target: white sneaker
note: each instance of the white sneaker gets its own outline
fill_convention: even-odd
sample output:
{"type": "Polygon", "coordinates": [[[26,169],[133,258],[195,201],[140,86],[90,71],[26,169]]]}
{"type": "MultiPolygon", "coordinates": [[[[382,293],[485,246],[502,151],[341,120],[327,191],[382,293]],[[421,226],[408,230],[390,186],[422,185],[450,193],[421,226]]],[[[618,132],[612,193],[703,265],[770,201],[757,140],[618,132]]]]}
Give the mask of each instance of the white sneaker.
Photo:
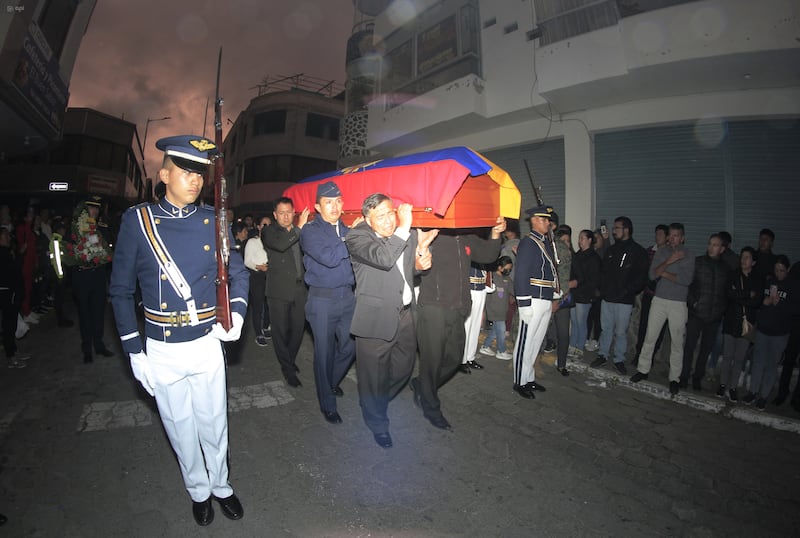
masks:
{"type": "Polygon", "coordinates": [[[583,353],[582,350],[572,346],[570,346],[568,352],[567,356],[571,358],[577,358],[581,357],[583,353]]]}
{"type": "Polygon", "coordinates": [[[24,368],[28,365],[20,360],[19,360],[15,357],[9,361],[8,368],[17,368],[19,369],[24,368]]]}
{"type": "Polygon", "coordinates": [[[38,324],[39,322],[39,316],[33,312],[32,312],[27,316],[23,317],[23,319],[26,323],[31,324],[38,324]]]}
{"type": "Polygon", "coordinates": [[[512,359],[512,355],[510,353],[506,352],[497,352],[495,355],[496,358],[500,360],[510,360],[512,359]]]}
{"type": "Polygon", "coordinates": [[[489,356],[495,356],[495,352],[492,349],[488,347],[483,346],[479,348],[479,353],[489,356]]]}
{"type": "Polygon", "coordinates": [[[587,351],[597,351],[599,348],[599,344],[597,340],[587,340],[585,344],[584,349],[587,351]]]}

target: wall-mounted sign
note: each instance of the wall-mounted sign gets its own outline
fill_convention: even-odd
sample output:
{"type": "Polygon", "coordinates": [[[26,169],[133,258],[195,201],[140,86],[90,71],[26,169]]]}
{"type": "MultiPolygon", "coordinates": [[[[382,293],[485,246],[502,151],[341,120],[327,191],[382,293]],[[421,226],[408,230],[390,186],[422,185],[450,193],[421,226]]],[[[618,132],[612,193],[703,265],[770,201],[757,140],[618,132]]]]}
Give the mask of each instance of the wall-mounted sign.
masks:
{"type": "Polygon", "coordinates": [[[67,182],[50,182],[49,185],[49,191],[68,191],[69,189],[69,183],[67,182]]]}

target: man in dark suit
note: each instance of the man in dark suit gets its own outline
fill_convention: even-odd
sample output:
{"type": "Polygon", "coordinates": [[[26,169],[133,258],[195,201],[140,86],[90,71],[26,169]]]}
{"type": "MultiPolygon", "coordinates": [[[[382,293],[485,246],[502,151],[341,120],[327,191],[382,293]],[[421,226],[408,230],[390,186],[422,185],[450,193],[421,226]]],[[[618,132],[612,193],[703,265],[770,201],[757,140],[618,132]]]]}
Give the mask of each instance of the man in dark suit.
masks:
{"type": "Polygon", "coordinates": [[[297,376],[296,358],[302,340],[305,324],[305,315],[304,308],[307,296],[300,243],[300,230],[307,223],[309,212],[307,208],[302,211],[295,227],[294,222],[295,213],[292,200],[284,197],[277,200],[273,214],[276,220],[262,231],[262,238],[270,263],[270,267],[267,273],[267,301],[271,318],[273,345],[284,376],[288,384],[293,387],[300,387],[301,383],[297,376]]]}
{"type": "Polygon", "coordinates": [[[403,387],[412,373],[416,350],[413,280],[415,272],[429,269],[431,265],[430,242],[436,237],[438,230],[411,232],[412,216],[410,204],[402,204],[395,210],[391,199],[384,194],[376,193],[366,198],[361,208],[365,221],[352,228],[345,238],[356,279],[356,306],[350,331],[356,338],[356,349],[359,398],[363,417],[379,446],[389,449],[392,445],[387,414],[388,403],[403,387]]]}

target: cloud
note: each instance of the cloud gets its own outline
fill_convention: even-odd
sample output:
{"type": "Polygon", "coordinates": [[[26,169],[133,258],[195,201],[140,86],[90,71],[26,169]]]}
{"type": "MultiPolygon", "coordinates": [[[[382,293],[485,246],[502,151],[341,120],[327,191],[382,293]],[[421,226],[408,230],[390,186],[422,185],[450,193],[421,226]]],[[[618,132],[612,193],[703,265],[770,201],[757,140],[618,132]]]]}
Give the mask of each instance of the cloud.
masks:
{"type": "Polygon", "coordinates": [[[224,98],[224,117],[234,119],[258,93],[253,87],[268,75],[272,78],[300,73],[344,83],[346,42],[353,27],[353,0],[309,0],[296,2],[284,0],[230,0],[226,2],[177,0],[101,0],[97,3],[79,52],[70,83],[70,107],[90,107],[135,123],[143,138],[147,119],[169,116],[171,120],[151,122],[148,129],[146,154],[148,175],[153,176],[162,158],[153,145],[159,137],[188,133],[202,134],[205,106],[209,103],[207,136],[213,136],[213,104],[218,51],[223,46],[221,93],[224,98]]]}

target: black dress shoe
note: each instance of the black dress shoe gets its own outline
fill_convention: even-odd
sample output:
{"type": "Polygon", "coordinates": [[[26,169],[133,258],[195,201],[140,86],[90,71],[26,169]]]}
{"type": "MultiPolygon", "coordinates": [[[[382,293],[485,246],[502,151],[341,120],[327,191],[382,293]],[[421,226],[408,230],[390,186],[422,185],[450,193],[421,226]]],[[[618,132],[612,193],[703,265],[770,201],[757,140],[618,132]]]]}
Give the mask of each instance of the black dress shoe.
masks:
{"type": "Polygon", "coordinates": [[[342,397],[344,395],[343,391],[340,387],[336,386],[338,387],[333,387],[332,390],[333,394],[338,397],[342,397]]]}
{"type": "Polygon", "coordinates": [[[197,524],[201,526],[207,526],[214,520],[214,511],[211,502],[210,496],[208,499],[202,502],[193,502],[193,515],[197,524]]]}
{"type": "Polygon", "coordinates": [[[547,389],[543,386],[534,381],[533,381],[531,382],[530,382],[525,385],[529,390],[534,391],[545,392],[547,389]]]}
{"type": "Polygon", "coordinates": [[[470,368],[475,369],[482,369],[485,367],[480,364],[474,361],[468,361],[467,364],[470,368]]]}
{"type": "Polygon", "coordinates": [[[374,438],[376,442],[380,447],[385,448],[389,448],[393,446],[392,438],[388,432],[386,433],[378,433],[374,434],[374,438]]]}
{"type": "Polygon", "coordinates": [[[234,493],[232,495],[226,498],[222,498],[214,497],[220,505],[223,515],[232,520],[237,520],[243,518],[243,509],[239,500],[234,493]]]}
{"type": "Polygon", "coordinates": [[[296,375],[291,375],[286,377],[287,384],[292,387],[300,387],[303,385],[302,384],[296,375]]]}
{"type": "Polygon", "coordinates": [[[96,352],[96,354],[105,357],[110,357],[114,356],[114,353],[108,349],[104,348],[96,352]]]}
{"type": "Polygon", "coordinates": [[[341,417],[337,411],[323,411],[322,413],[326,421],[332,424],[338,424],[342,423],[341,417]]]}
{"type": "Polygon", "coordinates": [[[411,379],[409,385],[412,391],[414,404],[418,408],[422,409],[421,398],[421,393],[419,385],[419,380],[416,378],[411,379]]]}
{"type": "Polygon", "coordinates": [[[469,365],[465,363],[460,365],[459,364],[458,370],[462,373],[467,374],[471,374],[471,370],[469,365]]]}
{"type": "Polygon", "coordinates": [[[557,372],[558,370],[560,374],[565,377],[568,377],[570,374],[566,367],[557,367],[557,372]]]}
{"type": "Polygon", "coordinates": [[[451,430],[452,428],[449,422],[442,416],[438,416],[434,417],[428,417],[428,419],[433,426],[440,429],[445,430],[451,430]]]}
{"type": "Polygon", "coordinates": [[[513,390],[518,393],[522,397],[528,399],[535,399],[535,395],[532,390],[530,390],[524,385],[515,385],[513,386],[513,390]]]}

